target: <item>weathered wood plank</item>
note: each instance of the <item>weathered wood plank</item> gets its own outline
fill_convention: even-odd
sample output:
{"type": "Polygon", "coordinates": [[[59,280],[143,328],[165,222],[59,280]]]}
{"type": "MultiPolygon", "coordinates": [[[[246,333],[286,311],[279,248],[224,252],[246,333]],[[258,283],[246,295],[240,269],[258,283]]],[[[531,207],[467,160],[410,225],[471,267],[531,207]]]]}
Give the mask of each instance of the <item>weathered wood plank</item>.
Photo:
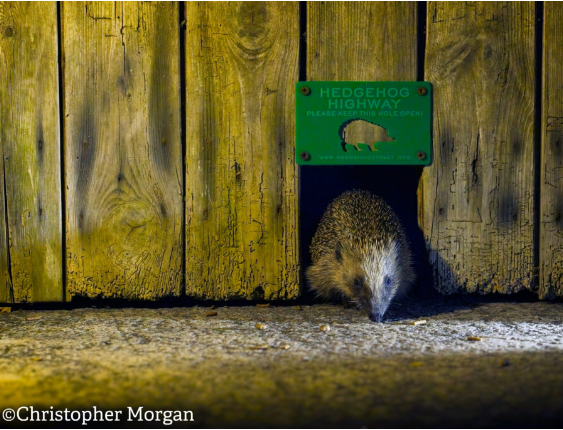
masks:
{"type": "Polygon", "coordinates": [[[57,49],[57,18],[56,3],[29,2],[0,2],[0,143],[2,150],[2,174],[0,224],[0,302],[62,301],[63,297],[62,272],[62,231],[59,121],[57,49]],[[9,252],[6,246],[7,236],[9,241],[9,252]]]}
{"type": "Polygon", "coordinates": [[[544,18],[543,94],[541,170],[540,191],[540,277],[539,294],[540,298],[550,298],[563,296],[563,101],[563,49],[563,4],[557,2],[545,1],[544,18]]]}
{"type": "Polygon", "coordinates": [[[186,158],[186,288],[187,295],[211,299],[244,298],[286,299],[295,297],[299,292],[299,271],[297,197],[297,171],[294,159],[294,85],[298,78],[299,19],[297,2],[283,3],[274,2],[202,3],[188,2],[186,6],[187,31],[186,48],[187,149],[186,158]]]}
{"type": "Polygon", "coordinates": [[[461,291],[487,293],[495,292],[508,293],[533,288],[534,273],[533,260],[533,213],[534,203],[533,182],[534,174],[533,151],[535,58],[534,53],[534,4],[525,2],[489,3],[485,2],[430,2],[428,9],[428,24],[425,78],[434,84],[434,164],[424,170],[423,180],[424,230],[435,275],[436,288],[445,294],[461,291]]]}
{"type": "Polygon", "coordinates": [[[416,80],[417,54],[417,23],[415,2],[307,2],[307,80],[416,80]]]}
{"type": "Polygon", "coordinates": [[[167,295],[178,295],[182,288],[182,211],[182,154],[180,138],[179,35],[178,3],[77,2],[62,4],[64,69],[65,152],[67,261],[68,292],[72,295],[115,297],[134,299],[153,299],[167,295]]]}

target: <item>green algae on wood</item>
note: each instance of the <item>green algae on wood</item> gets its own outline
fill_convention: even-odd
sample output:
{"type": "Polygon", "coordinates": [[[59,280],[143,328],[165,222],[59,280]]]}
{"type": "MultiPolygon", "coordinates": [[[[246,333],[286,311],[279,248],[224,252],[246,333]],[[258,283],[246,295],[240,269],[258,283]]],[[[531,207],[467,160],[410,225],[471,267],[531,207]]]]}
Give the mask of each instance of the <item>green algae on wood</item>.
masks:
{"type": "Polygon", "coordinates": [[[57,11],[55,3],[44,2],[0,2],[0,141],[2,160],[0,182],[0,302],[14,302],[61,301],[63,297],[62,272],[62,230],[58,81],[57,11]]]}
{"type": "Polygon", "coordinates": [[[111,297],[134,299],[155,299],[163,296],[180,294],[183,280],[182,265],[183,252],[182,241],[182,153],[180,137],[180,91],[178,3],[71,2],[61,4],[64,64],[64,78],[66,221],[67,292],[69,296],[76,295],[111,297]]]}

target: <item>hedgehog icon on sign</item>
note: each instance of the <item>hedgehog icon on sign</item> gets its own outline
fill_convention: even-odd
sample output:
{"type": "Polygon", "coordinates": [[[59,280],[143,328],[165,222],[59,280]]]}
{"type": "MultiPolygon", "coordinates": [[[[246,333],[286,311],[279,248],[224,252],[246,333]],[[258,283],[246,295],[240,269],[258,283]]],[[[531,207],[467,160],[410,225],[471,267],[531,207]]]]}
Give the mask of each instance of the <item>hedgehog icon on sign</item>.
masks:
{"type": "Polygon", "coordinates": [[[352,119],[345,122],[340,126],[339,133],[343,150],[347,153],[346,144],[351,144],[359,151],[362,149],[358,147],[358,144],[367,144],[372,151],[377,151],[374,144],[381,142],[391,142],[396,140],[389,136],[387,129],[377,124],[361,119],[352,119]]]}

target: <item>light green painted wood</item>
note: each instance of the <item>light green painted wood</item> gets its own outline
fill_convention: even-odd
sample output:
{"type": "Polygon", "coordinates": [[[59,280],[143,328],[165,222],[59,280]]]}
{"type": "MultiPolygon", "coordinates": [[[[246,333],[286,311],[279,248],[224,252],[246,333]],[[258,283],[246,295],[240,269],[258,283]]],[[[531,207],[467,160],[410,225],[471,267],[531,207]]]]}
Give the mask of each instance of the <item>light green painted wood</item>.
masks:
{"type": "Polygon", "coordinates": [[[57,50],[57,19],[56,2],[0,2],[0,142],[2,158],[0,181],[0,302],[16,302],[61,301],[63,297],[62,272],[62,233],[59,118],[57,50]]]}

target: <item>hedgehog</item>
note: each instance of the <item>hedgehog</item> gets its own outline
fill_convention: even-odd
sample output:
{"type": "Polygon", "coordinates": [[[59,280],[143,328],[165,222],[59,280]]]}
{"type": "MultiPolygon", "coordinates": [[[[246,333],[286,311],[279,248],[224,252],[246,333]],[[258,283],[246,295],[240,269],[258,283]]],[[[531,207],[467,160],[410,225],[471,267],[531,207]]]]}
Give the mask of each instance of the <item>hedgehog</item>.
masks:
{"type": "Polygon", "coordinates": [[[306,275],[312,289],[320,296],[326,298],[339,297],[349,301],[365,312],[373,322],[380,322],[393,299],[402,296],[414,281],[415,276],[412,266],[411,253],[405,232],[397,216],[383,199],[364,190],[354,190],[346,192],[333,200],[322,217],[311,244],[312,265],[308,268],[306,275]]]}

